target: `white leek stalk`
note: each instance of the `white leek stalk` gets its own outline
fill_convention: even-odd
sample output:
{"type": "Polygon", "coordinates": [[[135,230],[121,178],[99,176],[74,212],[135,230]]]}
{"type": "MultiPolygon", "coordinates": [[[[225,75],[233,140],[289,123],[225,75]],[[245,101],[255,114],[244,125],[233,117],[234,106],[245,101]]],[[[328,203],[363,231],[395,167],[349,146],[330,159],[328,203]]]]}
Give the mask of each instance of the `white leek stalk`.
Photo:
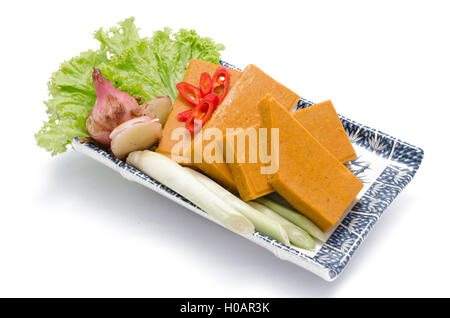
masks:
{"type": "Polygon", "coordinates": [[[215,193],[219,198],[226,202],[245,216],[253,223],[257,231],[274,239],[288,246],[290,246],[289,238],[284,228],[277,222],[252,207],[208,177],[196,171],[189,168],[183,168],[193,176],[201,183],[211,191],[215,193]]]}
{"type": "Polygon", "coordinates": [[[308,218],[298,212],[288,208],[274,201],[264,197],[257,198],[255,201],[266,206],[275,212],[293,223],[304,230],[317,239],[322,242],[326,242],[326,237],[319,227],[308,218]]]}
{"type": "Polygon", "coordinates": [[[234,208],[219,198],[216,194],[209,190],[180,165],[161,154],[147,150],[143,151],[137,151],[130,153],[127,159],[127,163],[136,168],[170,188],[192,202],[203,210],[216,220],[231,230],[239,234],[246,235],[254,233],[254,225],[234,208]]]}
{"type": "Polygon", "coordinates": [[[248,202],[248,204],[257,210],[271,218],[275,221],[281,224],[281,225],[286,231],[288,236],[291,243],[301,248],[309,250],[314,250],[315,246],[315,241],[308,233],[267,207],[259,203],[252,201],[248,202]]]}

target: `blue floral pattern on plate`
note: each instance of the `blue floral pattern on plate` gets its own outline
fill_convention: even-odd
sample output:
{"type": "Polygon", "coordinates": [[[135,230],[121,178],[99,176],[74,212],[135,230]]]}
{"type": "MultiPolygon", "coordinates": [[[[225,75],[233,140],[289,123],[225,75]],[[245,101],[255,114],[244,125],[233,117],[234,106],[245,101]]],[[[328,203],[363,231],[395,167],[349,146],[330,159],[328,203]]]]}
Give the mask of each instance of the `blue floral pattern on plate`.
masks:
{"type": "MultiPolygon", "coordinates": [[[[279,258],[289,261],[310,271],[329,281],[334,280],[344,269],[354,253],[381,216],[390,204],[412,179],[420,165],[424,154],[423,150],[377,130],[360,124],[352,120],[340,115],[342,123],[358,155],[356,159],[345,165],[364,183],[364,188],[358,196],[358,202],[350,208],[337,225],[328,232],[328,240],[317,248],[313,253],[294,247],[289,247],[275,240],[260,233],[256,232],[246,238],[271,251],[279,258]]],[[[76,137],[72,143],[74,149],[91,157],[114,169],[127,179],[138,182],[180,204],[194,212],[215,222],[210,216],[186,199],[167,187],[101,149],[90,143],[85,143],[76,137]]],[[[295,110],[308,107],[315,104],[301,97],[295,110]]],[[[225,62],[221,63],[227,67],[236,68],[225,62]]]]}

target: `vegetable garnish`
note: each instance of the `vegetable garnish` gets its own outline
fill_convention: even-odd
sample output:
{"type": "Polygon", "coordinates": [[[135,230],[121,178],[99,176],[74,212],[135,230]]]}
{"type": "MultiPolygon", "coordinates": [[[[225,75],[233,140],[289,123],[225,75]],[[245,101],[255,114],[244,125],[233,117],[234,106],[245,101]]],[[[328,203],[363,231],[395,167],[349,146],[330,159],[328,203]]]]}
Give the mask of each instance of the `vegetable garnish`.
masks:
{"type": "Polygon", "coordinates": [[[207,72],[203,72],[201,75],[199,84],[202,97],[203,97],[210,93],[212,89],[212,80],[210,74],[207,72]]]}
{"type": "Polygon", "coordinates": [[[212,78],[208,72],[204,72],[201,74],[198,88],[193,85],[186,82],[179,82],[176,86],[180,94],[190,105],[195,107],[177,114],[178,121],[186,122],[185,128],[192,134],[197,133],[211,117],[212,113],[225,97],[228,91],[230,82],[230,75],[228,69],[223,66],[219,66],[212,78]],[[195,120],[200,120],[202,123],[196,126],[194,124],[195,120]]]}
{"type": "Polygon", "coordinates": [[[230,81],[230,76],[229,72],[227,68],[223,66],[220,66],[216,71],[212,79],[212,92],[216,93],[218,95],[219,99],[219,103],[221,103],[225,97],[228,92],[230,81]]]}
{"type": "Polygon", "coordinates": [[[152,37],[140,37],[133,17],[118,23],[118,27],[113,27],[108,30],[99,29],[93,36],[100,42],[100,48],[96,50],[88,50],[62,64],[57,72],[53,73],[48,85],[50,97],[45,103],[47,107],[48,120],[35,136],[38,145],[55,155],[66,151],[66,147],[74,137],[89,137],[86,128],[86,120],[96,100],[96,96],[91,76],[93,67],[100,69],[104,76],[110,80],[118,90],[128,93],[132,97],[141,96],[142,104],[157,96],[168,95],[175,101],[177,93],[176,84],[182,81],[189,61],[193,59],[199,59],[216,64],[220,63],[220,51],[224,49],[223,44],[216,44],[212,39],[200,36],[193,30],[181,29],[174,34],[169,28],[154,32],[152,37]]]}
{"type": "Polygon", "coordinates": [[[271,218],[257,210],[221,186],[213,180],[202,174],[190,168],[183,168],[187,171],[208,189],[229,205],[246,217],[254,224],[256,230],[261,233],[275,239],[280,242],[288,246],[290,246],[289,236],[283,226],[278,221],[271,218]]]}
{"type": "Polygon", "coordinates": [[[181,82],[176,85],[177,90],[180,94],[189,104],[193,106],[197,106],[200,101],[202,97],[201,90],[197,87],[186,82],[181,82]]]}
{"type": "Polygon", "coordinates": [[[153,117],[158,119],[162,126],[164,126],[167,119],[172,109],[172,101],[170,97],[166,95],[162,96],[157,96],[145,104],[141,105],[142,109],[142,114],[148,116],[153,117]]]}
{"type": "Polygon", "coordinates": [[[187,120],[185,126],[188,131],[193,134],[197,133],[206,123],[210,119],[212,114],[219,104],[219,100],[218,96],[214,93],[210,93],[201,99],[198,105],[194,107],[187,120]]]}
{"type": "Polygon", "coordinates": [[[194,109],[189,109],[187,110],[182,112],[178,114],[177,115],[177,119],[182,122],[184,122],[189,118],[192,113],[194,109]]]}
{"type": "Polygon", "coordinates": [[[122,160],[130,153],[137,150],[143,150],[148,149],[159,141],[162,133],[161,124],[157,118],[146,116],[144,115],[127,121],[116,127],[110,134],[111,142],[111,151],[117,158],[122,160]]]}
{"type": "Polygon", "coordinates": [[[140,170],[189,200],[203,210],[213,218],[231,230],[239,234],[247,235],[254,233],[254,225],[235,208],[222,199],[215,193],[202,184],[184,168],[180,165],[163,155],[149,150],[143,151],[136,151],[129,154],[126,161],[130,165],[140,170]]]}
{"type": "Polygon", "coordinates": [[[305,216],[296,211],[290,209],[276,202],[264,197],[259,197],[255,201],[263,205],[264,205],[296,225],[304,230],[317,239],[322,242],[326,242],[326,236],[315,223],[305,216]]]}
{"type": "Polygon", "coordinates": [[[141,109],[137,101],[128,94],[115,88],[111,82],[103,76],[99,69],[95,68],[94,67],[92,75],[97,98],[96,102],[86,122],[86,129],[89,134],[96,142],[105,147],[109,146],[111,142],[110,133],[118,126],[122,123],[137,117],[140,115],[141,109]]]}
{"type": "Polygon", "coordinates": [[[280,224],[285,230],[288,236],[290,242],[296,246],[302,248],[309,250],[314,250],[315,246],[315,242],[313,238],[305,231],[296,225],[292,223],[275,212],[269,208],[261,204],[254,201],[249,201],[248,204],[257,210],[280,224]]]}

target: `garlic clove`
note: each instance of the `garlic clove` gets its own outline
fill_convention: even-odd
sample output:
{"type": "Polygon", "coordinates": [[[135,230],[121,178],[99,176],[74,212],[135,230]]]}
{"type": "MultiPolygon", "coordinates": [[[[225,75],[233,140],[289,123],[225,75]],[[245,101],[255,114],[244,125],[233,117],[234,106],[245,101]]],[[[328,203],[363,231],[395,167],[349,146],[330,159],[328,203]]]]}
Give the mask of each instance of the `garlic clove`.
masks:
{"type": "Polygon", "coordinates": [[[153,145],[158,142],[162,134],[162,127],[158,119],[147,116],[142,116],[127,121],[116,127],[110,134],[111,144],[111,151],[118,159],[123,159],[132,151],[149,149],[153,145]]]}
{"type": "Polygon", "coordinates": [[[157,96],[144,105],[142,105],[143,109],[143,114],[147,116],[158,118],[163,127],[166,121],[172,108],[172,102],[170,96],[157,96]]]}

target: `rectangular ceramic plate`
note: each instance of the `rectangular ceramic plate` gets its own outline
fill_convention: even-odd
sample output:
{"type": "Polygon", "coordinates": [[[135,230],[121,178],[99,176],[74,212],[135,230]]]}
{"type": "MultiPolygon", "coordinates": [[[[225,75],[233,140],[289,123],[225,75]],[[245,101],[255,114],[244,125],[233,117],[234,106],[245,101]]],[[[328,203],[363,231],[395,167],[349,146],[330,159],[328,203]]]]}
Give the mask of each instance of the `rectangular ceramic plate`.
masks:
{"type": "MultiPolygon", "coordinates": [[[[329,281],[335,280],[348,263],[352,256],[383,213],[396,197],[412,179],[418,169],[423,157],[423,150],[390,136],[375,129],[357,123],[343,116],[339,117],[359,157],[346,165],[365,185],[357,197],[356,203],[348,208],[339,222],[330,230],[326,233],[328,238],[324,244],[317,244],[315,251],[311,252],[294,247],[289,247],[256,231],[252,235],[244,237],[269,250],[281,259],[286,260],[306,269],[329,281]]],[[[126,179],[137,182],[157,192],[196,213],[218,224],[213,218],[186,199],[167,187],[101,149],[90,143],[83,143],[76,137],[72,143],[74,149],[96,160],[118,172],[126,179]]],[[[298,103],[296,110],[311,106],[313,103],[302,98],[298,103]]],[[[226,67],[235,68],[231,65],[222,62],[226,67]]]]}

